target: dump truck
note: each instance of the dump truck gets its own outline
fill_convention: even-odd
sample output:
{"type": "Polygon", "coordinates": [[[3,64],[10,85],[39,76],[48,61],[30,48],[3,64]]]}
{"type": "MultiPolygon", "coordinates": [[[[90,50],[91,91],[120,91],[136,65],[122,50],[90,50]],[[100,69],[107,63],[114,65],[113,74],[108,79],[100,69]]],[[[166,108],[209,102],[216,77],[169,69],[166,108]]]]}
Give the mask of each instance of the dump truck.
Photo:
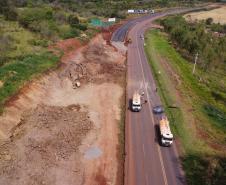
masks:
{"type": "Polygon", "coordinates": [[[165,116],[161,118],[159,124],[160,130],[161,144],[164,146],[170,146],[173,142],[173,135],[170,129],[169,120],[168,122],[167,116],[166,118],[165,116]]]}
{"type": "Polygon", "coordinates": [[[141,109],[141,105],[142,107],[141,102],[141,95],[137,92],[136,92],[133,94],[132,105],[131,104],[132,111],[137,112],[139,112],[141,109]]]}

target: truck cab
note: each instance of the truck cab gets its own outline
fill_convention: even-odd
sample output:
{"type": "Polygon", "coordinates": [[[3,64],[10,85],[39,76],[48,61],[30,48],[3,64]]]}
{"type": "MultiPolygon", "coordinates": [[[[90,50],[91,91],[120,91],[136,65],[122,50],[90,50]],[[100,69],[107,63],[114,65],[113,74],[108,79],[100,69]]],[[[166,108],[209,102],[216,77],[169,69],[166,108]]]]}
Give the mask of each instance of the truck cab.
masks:
{"type": "Polygon", "coordinates": [[[173,135],[171,134],[163,134],[161,138],[161,144],[164,146],[170,146],[173,142],[173,135]]]}
{"type": "Polygon", "coordinates": [[[170,129],[169,122],[167,118],[166,117],[162,117],[164,118],[161,118],[159,125],[160,127],[161,143],[164,146],[170,146],[173,142],[173,135],[170,129]]]}
{"type": "Polygon", "coordinates": [[[136,92],[133,94],[132,105],[131,104],[132,111],[137,112],[139,112],[141,109],[141,95],[138,93],[136,92]]]}
{"type": "Polygon", "coordinates": [[[153,10],[150,10],[150,13],[153,14],[155,13],[155,10],[151,9],[153,10]]]}

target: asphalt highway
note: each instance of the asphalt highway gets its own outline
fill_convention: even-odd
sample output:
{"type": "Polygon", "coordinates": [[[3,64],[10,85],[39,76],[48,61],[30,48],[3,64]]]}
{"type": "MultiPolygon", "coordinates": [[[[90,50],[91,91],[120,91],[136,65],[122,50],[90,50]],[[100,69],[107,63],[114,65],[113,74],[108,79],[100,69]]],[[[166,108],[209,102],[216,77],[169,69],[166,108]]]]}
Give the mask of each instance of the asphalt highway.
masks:
{"type": "Polygon", "coordinates": [[[155,13],[157,14],[152,14],[141,17],[134,19],[130,20],[124,24],[118,29],[114,32],[112,37],[112,41],[119,41],[123,42],[126,36],[129,29],[131,28],[137,23],[144,20],[149,18],[151,17],[155,17],[160,14],[162,13],[155,13]]]}
{"type": "Polygon", "coordinates": [[[152,110],[154,106],[161,105],[161,101],[156,91],[156,84],[154,79],[144,51],[144,40],[139,36],[144,34],[147,29],[151,27],[153,20],[169,14],[180,13],[192,10],[189,9],[185,10],[178,10],[146,16],[132,20],[120,28],[113,34],[112,41],[123,41],[126,35],[132,39],[132,43],[128,45],[127,68],[127,105],[128,109],[126,112],[126,147],[125,170],[125,185],[184,185],[186,184],[175,143],[173,143],[171,147],[163,147],[159,145],[158,124],[159,117],[153,114],[152,110]],[[141,112],[134,113],[129,110],[129,103],[135,91],[144,92],[145,94],[142,101],[147,100],[147,103],[143,104],[141,112]]]}
{"type": "Polygon", "coordinates": [[[113,34],[111,40],[117,42],[123,42],[125,39],[129,30],[138,23],[144,21],[148,19],[151,19],[160,17],[172,14],[177,14],[194,11],[201,10],[204,8],[202,7],[199,7],[195,8],[175,8],[164,12],[160,12],[152,14],[150,14],[133,19],[128,21],[116,30],[113,34]]]}

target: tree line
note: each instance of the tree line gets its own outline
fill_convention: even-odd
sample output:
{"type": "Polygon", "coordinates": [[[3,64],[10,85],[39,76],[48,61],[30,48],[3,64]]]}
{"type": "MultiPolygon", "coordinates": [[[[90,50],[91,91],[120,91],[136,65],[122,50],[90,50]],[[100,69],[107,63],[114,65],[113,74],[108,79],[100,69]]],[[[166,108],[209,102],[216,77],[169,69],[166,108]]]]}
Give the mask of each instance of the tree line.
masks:
{"type": "MultiPolygon", "coordinates": [[[[216,68],[221,68],[226,69],[226,36],[224,35],[220,37],[214,35],[213,32],[217,25],[219,28],[219,24],[212,24],[210,20],[202,21],[194,23],[190,23],[186,21],[184,17],[180,16],[172,16],[162,20],[161,23],[169,34],[172,40],[176,42],[179,47],[183,50],[185,50],[188,55],[193,57],[195,53],[199,53],[200,59],[200,66],[204,71],[213,70],[216,68]]],[[[222,33],[226,32],[226,26],[221,24],[220,28],[222,33]]]]}

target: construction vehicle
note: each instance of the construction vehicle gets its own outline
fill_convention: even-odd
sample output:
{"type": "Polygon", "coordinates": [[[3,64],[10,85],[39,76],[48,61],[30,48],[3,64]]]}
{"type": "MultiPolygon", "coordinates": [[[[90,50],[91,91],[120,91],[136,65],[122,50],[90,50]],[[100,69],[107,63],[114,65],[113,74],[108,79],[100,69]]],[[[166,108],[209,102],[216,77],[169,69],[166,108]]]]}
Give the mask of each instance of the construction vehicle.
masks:
{"type": "Polygon", "coordinates": [[[131,44],[132,43],[132,39],[130,38],[129,37],[126,41],[126,44],[131,44]]]}
{"type": "Polygon", "coordinates": [[[173,134],[171,132],[168,119],[167,120],[167,116],[166,118],[165,116],[161,118],[159,124],[160,130],[161,144],[164,146],[170,146],[173,142],[173,134]]]}
{"type": "Polygon", "coordinates": [[[132,105],[131,104],[132,111],[137,112],[139,112],[140,111],[142,106],[141,103],[141,95],[137,92],[136,92],[133,94],[132,105]]]}

